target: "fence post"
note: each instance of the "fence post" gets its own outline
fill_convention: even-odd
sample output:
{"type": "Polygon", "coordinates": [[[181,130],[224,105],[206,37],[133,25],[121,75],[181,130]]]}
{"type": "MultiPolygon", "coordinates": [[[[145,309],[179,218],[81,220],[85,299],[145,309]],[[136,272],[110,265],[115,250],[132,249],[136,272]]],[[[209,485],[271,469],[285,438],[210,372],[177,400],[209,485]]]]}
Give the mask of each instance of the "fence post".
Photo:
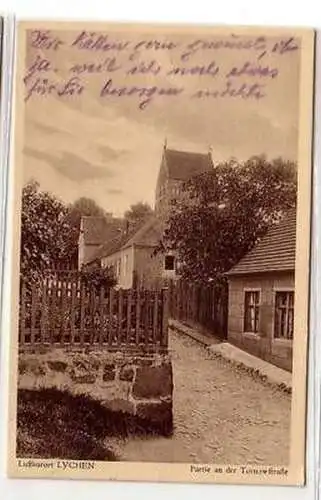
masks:
{"type": "Polygon", "coordinates": [[[113,319],[114,299],[114,289],[112,288],[110,288],[109,299],[109,313],[108,332],[108,345],[111,346],[113,342],[113,319]]]}
{"type": "Polygon", "coordinates": [[[130,342],[131,334],[132,316],[131,318],[132,310],[132,291],[131,289],[127,291],[127,325],[126,338],[126,342],[128,343],[130,342]]]}
{"type": "Polygon", "coordinates": [[[141,292],[139,287],[137,284],[136,291],[136,316],[135,335],[135,341],[136,345],[138,345],[140,340],[140,323],[141,307],[141,303],[140,298],[141,292]]]}
{"type": "Polygon", "coordinates": [[[82,346],[84,345],[85,325],[85,289],[84,285],[81,286],[80,301],[80,345],[82,346]]]}
{"type": "Polygon", "coordinates": [[[37,293],[36,286],[32,284],[31,295],[31,332],[30,330],[31,336],[30,334],[31,345],[34,345],[35,341],[36,318],[37,312],[38,301],[37,300],[37,293]]]}
{"type": "Polygon", "coordinates": [[[153,342],[154,346],[156,345],[157,337],[158,316],[158,292],[156,289],[153,294],[154,295],[153,314],[153,342]]]}
{"type": "Polygon", "coordinates": [[[144,321],[144,336],[145,346],[147,347],[149,343],[149,292],[145,289],[143,293],[144,297],[143,315],[144,321]]]}
{"type": "Polygon", "coordinates": [[[105,292],[103,287],[102,286],[100,290],[99,303],[99,324],[100,328],[99,335],[99,345],[102,345],[103,343],[104,331],[104,300],[105,292]]]}
{"type": "Polygon", "coordinates": [[[71,292],[71,313],[70,318],[71,326],[70,324],[71,330],[71,344],[73,345],[75,341],[75,322],[76,302],[76,283],[74,282],[72,283],[71,292]]]}
{"type": "Polygon", "coordinates": [[[119,289],[118,294],[118,313],[117,332],[117,342],[119,346],[121,343],[122,338],[122,334],[123,310],[123,290],[121,289],[119,289]]]}
{"type": "Polygon", "coordinates": [[[40,330],[40,334],[41,342],[46,342],[47,340],[46,336],[47,326],[47,281],[45,281],[42,286],[42,298],[41,311],[40,330]]]}
{"type": "Polygon", "coordinates": [[[162,290],[162,327],[161,346],[164,347],[168,348],[168,289],[164,288],[162,290]]]}
{"type": "Polygon", "coordinates": [[[20,322],[20,339],[21,345],[25,345],[25,330],[26,310],[26,286],[24,282],[22,282],[21,293],[21,301],[20,322]]]}
{"type": "Polygon", "coordinates": [[[60,329],[61,327],[60,334],[60,341],[61,345],[64,345],[65,341],[65,337],[67,321],[66,322],[67,311],[66,302],[67,294],[66,285],[67,285],[65,281],[61,281],[61,307],[60,312],[61,316],[61,320],[60,329]]]}

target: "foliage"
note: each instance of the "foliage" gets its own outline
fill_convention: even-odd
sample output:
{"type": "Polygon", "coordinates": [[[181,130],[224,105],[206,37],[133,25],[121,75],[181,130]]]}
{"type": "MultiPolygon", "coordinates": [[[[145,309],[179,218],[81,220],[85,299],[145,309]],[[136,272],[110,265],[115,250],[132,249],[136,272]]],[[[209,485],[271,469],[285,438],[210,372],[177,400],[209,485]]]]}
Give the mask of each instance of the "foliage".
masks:
{"type": "Polygon", "coordinates": [[[163,249],[176,249],[181,266],[179,272],[188,279],[206,282],[220,279],[224,273],[239,261],[265,233],[268,227],[275,222],[290,208],[296,205],[296,164],[280,159],[269,161],[263,156],[251,158],[241,164],[234,160],[216,165],[213,170],[186,181],[183,187],[183,197],[174,204],[164,234],[163,249]]]}
{"type": "Polygon", "coordinates": [[[123,412],[110,410],[87,395],[80,394],[76,396],[67,390],[59,390],[55,388],[41,388],[37,390],[19,389],[17,403],[17,457],[22,458],[62,458],[66,460],[87,460],[114,461],[122,458],[115,455],[112,444],[113,439],[109,445],[109,438],[127,438],[133,436],[140,436],[144,437],[164,434],[164,426],[136,416],[132,416],[123,412]]]}
{"type": "Polygon", "coordinates": [[[29,280],[36,281],[43,271],[53,267],[58,263],[63,264],[68,258],[68,247],[67,242],[74,238],[73,229],[68,222],[67,218],[68,214],[68,210],[66,206],[53,195],[47,192],[43,192],[39,190],[39,183],[32,181],[23,187],[22,198],[21,227],[21,264],[20,269],[23,276],[29,280]]]}
{"type": "Polygon", "coordinates": [[[86,216],[96,216],[101,217],[107,215],[105,211],[93,200],[91,198],[83,197],[78,198],[72,205],[71,203],[70,209],[71,213],[77,217],[86,216]]]}
{"type": "Polygon", "coordinates": [[[31,282],[37,281],[44,271],[59,267],[73,268],[77,261],[78,253],[78,244],[80,221],[82,215],[102,216],[107,214],[90,198],[81,198],[71,205],[67,206],[51,193],[41,191],[37,182],[32,180],[24,186],[22,194],[21,237],[21,273],[24,278],[31,282]]]}
{"type": "Polygon", "coordinates": [[[86,284],[90,288],[95,290],[98,292],[103,288],[106,290],[116,285],[117,281],[114,275],[113,269],[109,267],[104,268],[97,266],[91,266],[87,265],[82,268],[81,272],[81,276],[82,282],[86,284]]]}
{"type": "Polygon", "coordinates": [[[138,227],[148,219],[153,213],[152,209],[147,203],[139,202],[131,205],[129,210],[126,211],[124,215],[125,221],[127,224],[127,230],[131,230],[138,227]]]}

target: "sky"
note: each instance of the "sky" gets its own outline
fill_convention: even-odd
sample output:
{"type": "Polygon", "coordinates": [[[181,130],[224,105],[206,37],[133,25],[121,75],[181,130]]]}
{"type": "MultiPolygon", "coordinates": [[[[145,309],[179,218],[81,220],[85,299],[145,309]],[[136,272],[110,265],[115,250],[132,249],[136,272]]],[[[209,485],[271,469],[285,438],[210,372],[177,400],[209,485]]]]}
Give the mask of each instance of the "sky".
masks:
{"type": "MultiPolygon", "coordinates": [[[[104,51],[86,50],[72,45],[80,31],[57,31],[49,33],[51,37],[57,37],[65,43],[57,51],[30,46],[35,34],[29,34],[26,45],[26,75],[37,57],[50,62],[49,70],[32,74],[25,87],[28,92],[37,78],[47,78],[61,85],[70,78],[70,68],[76,63],[99,63],[116,56],[118,65],[126,68],[115,72],[79,75],[85,91],[80,95],[59,97],[56,92],[44,96],[33,93],[25,104],[23,154],[24,182],[32,178],[38,180],[42,189],[51,191],[66,202],[71,202],[82,196],[90,197],[106,210],[120,216],[131,204],[141,201],[153,204],[157,177],[165,138],[169,148],[206,153],[211,149],[214,163],[234,157],[242,161],[257,154],[296,160],[298,145],[298,118],[300,50],[292,51],[282,56],[269,52],[260,60],[256,59],[261,51],[245,50],[212,50],[205,44],[223,38],[214,33],[171,34],[160,31],[155,34],[147,30],[138,32],[115,30],[101,33],[112,43],[128,41],[129,49],[104,51]],[[190,97],[199,89],[225,89],[227,72],[233,67],[241,68],[246,61],[257,66],[272,68],[278,72],[277,77],[235,77],[232,82],[236,89],[242,84],[265,84],[263,99],[215,98],[194,99],[190,97]],[[185,87],[180,97],[154,97],[144,110],[140,110],[138,97],[100,96],[100,89],[110,77],[114,87],[137,85],[165,87],[172,86],[185,87]],[[216,65],[221,70],[217,76],[181,75],[167,75],[167,69],[182,64],[180,57],[183,52],[180,48],[197,39],[203,40],[200,49],[184,63],[185,67],[216,65]],[[179,46],[174,50],[143,49],[142,43],[136,52],[130,67],[128,61],[134,45],[145,40],[171,41],[179,46]],[[153,61],[161,67],[161,73],[130,76],[124,72],[135,63],[153,61]]],[[[265,42],[270,49],[277,40],[271,37],[265,42]]]]}

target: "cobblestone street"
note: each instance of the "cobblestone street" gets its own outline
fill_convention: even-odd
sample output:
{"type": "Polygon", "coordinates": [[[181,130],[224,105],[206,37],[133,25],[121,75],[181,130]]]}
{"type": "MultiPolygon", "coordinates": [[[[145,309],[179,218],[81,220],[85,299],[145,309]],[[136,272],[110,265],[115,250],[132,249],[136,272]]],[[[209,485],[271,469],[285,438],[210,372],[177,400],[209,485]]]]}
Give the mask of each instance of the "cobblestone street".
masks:
{"type": "Polygon", "coordinates": [[[218,463],[225,464],[267,464],[288,465],[291,396],[271,387],[230,365],[222,359],[211,359],[205,348],[190,338],[171,331],[170,338],[170,345],[173,355],[174,385],[174,434],[172,438],[131,439],[121,445],[122,460],[137,461],[218,463]]]}

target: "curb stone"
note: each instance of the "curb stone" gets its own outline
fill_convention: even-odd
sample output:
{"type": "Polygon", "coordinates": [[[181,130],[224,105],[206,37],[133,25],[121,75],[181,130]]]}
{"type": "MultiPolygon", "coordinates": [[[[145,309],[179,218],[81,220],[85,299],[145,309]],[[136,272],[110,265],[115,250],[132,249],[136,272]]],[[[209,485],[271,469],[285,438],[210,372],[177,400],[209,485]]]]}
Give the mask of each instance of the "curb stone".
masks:
{"type": "Polygon", "coordinates": [[[287,394],[292,395],[292,387],[284,382],[278,383],[270,379],[267,375],[263,373],[258,369],[253,368],[248,366],[242,362],[237,361],[224,356],[220,353],[211,352],[211,350],[209,349],[207,350],[210,351],[213,357],[212,359],[218,359],[226,361],[230,365],[231,365],[245,373],[249,374],[253,379],[259,379],[265,384],[269,386],[277,389],[287,394]]]}
{"type": "MultiPolygon", "coordinates": [[[[217,345],[221,345],[223,343],[214,338],[213,340],[194,330],[190,327],[186,326],[175,320],[169,320],[169,326],[172,330],[185,335],[191,338],[200,344],[204,346],[208,354],[210,354],[212,359],[224,360],[225,361],[232,366],[237,368],[245,373],[249,374],[254,379],[260,379],[260,381],[269,386],[277,389],[287,394],[292,395],[292,385],[286,381],[278,382],[267,375],[262,369],[249,366],[243,361],[231,358],[225,353],[225,355],[220,352],[215,351],[217,345]]],[[[271,364],[260,359],[260,364],[264,363],[271,368],[271,364]]],[[[276,367],[275,369],[280,373],[285,370],[276,367]]],[[[225,342],[224,343],[234,348],[231,343],[225,342]]]]}

